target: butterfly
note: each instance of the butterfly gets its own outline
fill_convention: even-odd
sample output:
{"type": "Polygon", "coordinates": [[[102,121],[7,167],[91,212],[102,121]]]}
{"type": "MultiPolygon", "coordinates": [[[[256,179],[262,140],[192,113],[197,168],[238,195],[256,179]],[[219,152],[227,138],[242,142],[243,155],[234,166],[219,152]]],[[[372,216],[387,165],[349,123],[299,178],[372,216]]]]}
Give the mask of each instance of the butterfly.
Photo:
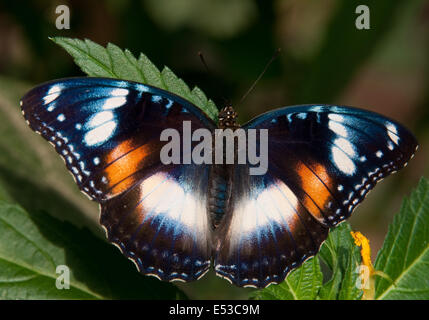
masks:
{"type": "Polygon", "coordinates": [[[250,164],[165,164],[160,161],[160,152],[166,142],[159,140],[162,130],[173,127],[183,136],[183,122],[190,121],[193,131],[203,128],[212,132],[220,127],[235,129],[239,127],[234,109],[229,106],[219,112],[219,125],[192,103],[172,93],[149,85],[116,79],[82,77],[56,80],[41,85],[29,91],[21,100],[22,113],[30,127],[53,145],[64,161],[81,191],[100,204],[100,223],[105,229],[108,240],[119,248],[123,254],[134,262],[140,272],[167,281],[177,280],[186,282],[199,279],[213,266],[217,275],[238,286],[262,288],[283,281],[289,272],[317,253],[330,229],[347,218],[379,180],[405,166],[418,147],[415,137],[400,124],[376,113],[348,107],[323,105],[306,105],[280,108],[261,115],[240,127],[246,131],[253,129],[268,129],[268,165],[263,175],[249,175],[250,164]]]}

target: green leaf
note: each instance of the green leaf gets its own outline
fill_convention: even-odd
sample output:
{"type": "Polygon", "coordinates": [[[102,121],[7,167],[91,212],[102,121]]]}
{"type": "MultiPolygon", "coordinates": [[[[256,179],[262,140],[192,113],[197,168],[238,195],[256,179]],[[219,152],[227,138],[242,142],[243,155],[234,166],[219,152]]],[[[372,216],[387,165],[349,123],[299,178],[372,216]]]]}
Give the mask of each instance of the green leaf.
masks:
{"type": "Polygon", "coordinates": [[[138,273],[132,262],[123,257],[117,249],[92,235],[88,230],[79,229],[68,223],[59,221],[44,213],[35,213],[29,214],[19,206],[0,200],[0,298],[5,299],[165,299],[184,298],[183,293],[173,285],[153,278],[145,277],[138,273]],[[70,289],[59,290],[56,286],[57,276],[56,267],[64,264],[70,271],[70,289]]]}
{"type": "Polygon", "coordinates": [[[318,299],[323,300],[336,300],[338,297],[338,293],[340,289],[342,278],[342,274],[340,268],[335,268],[331,279],[325,283],[323,285],[320,290],[319,294],[318,299]]]}
{"type": "Polygon", "coordinates": [[[319,261],[317,257],[313,257],[308,260],[300,267],[294,270],[286,277],[285,281],[277,285],[272,285],[266,288],[253,293],[253,298],[257,299],[266,300],[313,300],[315,299],[322,284],[322,280],[323,276],[320,267],[319,261]]]}
{"type": "Polygon", "coordinates": [[[62,47],[73,57],[75,62],[87,75],[95,77],[108,77],[134,81],[154,86],[169,91],[182,97],[196,105],[208,115],[213,121],[217,121],[218,110],[212,100],[208,100],[202,91],[196,87],[192,90],[167,67],[160,72],[150,61],[145,55],[140,54],[138,61],[130,51],[121,49],[115,45],[110,43],[105,48],[87,39],[83,40],[60,37],[51,38],[54,42],[62,47]]]}
{"type": "Polygon", "coordinates": [[[356,285],[360,280],[358,279],[359,275],[357,268],[360,264],[361,258],[356,254],[359,254],[359,249],[357,246],[349,247],[350,252],[347,256],[347,259],[344,259],[346,263],[345,266],[341,283],[340,289],[338,295],[338,300],[359,300],[362,296],[362,290],[356,285]]]}
{"type": "Polygon", "coordinates": [[[379,277],[376,278],[376,299],[429,299],[429,185],[429,180],[422,178],[416,190],[413,191],[409,199],[405,199],[403,203],[399,214],[395,216],[394,220],[390,226],[382,248],[378,254],[375,265],[375,269],[383,272],[389,276],[394,282],[392,284],[389,280],[379,277]]]}
{"type": "Polygon", "coordinates": [[[351,228],[348,223],[344,222],[331,231],[328,238],[324,243],[321,248],[319,255],[332,271],[332,278],[323,285],[319,299],[330,299],[353,300],[361,299],[362,291],[355,285],[359,275],[356,271],[356,267],[360,265],[361,260],[359,248],[355,245],[351,233],[351,228]]]}

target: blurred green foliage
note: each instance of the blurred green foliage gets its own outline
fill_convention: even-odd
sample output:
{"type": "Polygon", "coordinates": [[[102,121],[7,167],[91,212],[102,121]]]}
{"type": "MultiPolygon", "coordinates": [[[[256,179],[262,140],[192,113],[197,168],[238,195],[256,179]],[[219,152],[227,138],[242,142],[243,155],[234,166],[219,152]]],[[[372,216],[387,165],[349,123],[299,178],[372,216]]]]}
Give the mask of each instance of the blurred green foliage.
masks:
{"type": "MultiPolygon", "coordinates": [[[[29,0],[24,3],[17,1],[2,1],[0,5],[0,181],[8,196],[30,212],[45,210],[59,218],[90,227],[97,235],[102,235],[97,225],[98,209],[78,192],[59,157],[42,140],[28,129],[19,112],[19,99],[32,85],[52,79],[83,74],[69,56],[47,39],[54,36],[88,38],[104,46],[110,41],[136,55],[142,52],[160,69],[166,64],[192,88],[197,85],[219,106],[225,105],[225,98],[237,103],[278,47],[282,48],[282,53],[245,101],[236,107],[243,121],[274,107],[296,104],[321,103],[352,105],[377,111],[398,120],[415,132],[421,145],[425,145],[429,138],[429,4],[427,0],[393,1],[295,0],[174,1],[131,0],[119,1],[45,1],[29,0]],[[55,29],[55,7],[60,4],[69,4],[71,12],[71,30],[55,29]],[[371,14],[371,30],[355,29],[355,7],[359,4],[368,4],[371,14]],[[198,59],[198,51],[204,52],[210,71],[209,75],[198,59]]],[[[424,173],[429,174],[426,148],[420,148],[408,167],[379,185],[350,219],[352,226],[370,237],[375,252],[380,248],[388,226],[403,197],[424,173]]],[[[192,298],[246,298],[250,289],[235,288],[209,274],[204,280],[180,286],[192,298]]]]}
{"type": "Polygon", "coordinates": [[[119,251],[97,238],[87,230],[80,230],[68,223],[58,221],[45,212],[33,212],[29,214],[19,206],[0,200],[0,274],[1,278],[0,293],[0,299],[29,299],[33,300],[46,299],[168,299],[185,298],[184,294],[172,284],[159,281],[150,277],[142,277],[130,261],[123,258],[119,251]],[[70,274],[68,290],[58,290],[58,276],[64,273],[57,266],[67,266],[70,274]]]}

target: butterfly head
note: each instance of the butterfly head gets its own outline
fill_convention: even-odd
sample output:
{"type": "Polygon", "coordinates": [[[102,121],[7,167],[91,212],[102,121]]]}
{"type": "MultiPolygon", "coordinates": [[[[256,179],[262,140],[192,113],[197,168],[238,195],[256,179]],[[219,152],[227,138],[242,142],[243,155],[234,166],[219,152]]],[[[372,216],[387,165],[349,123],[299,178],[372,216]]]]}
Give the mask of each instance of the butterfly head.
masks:
{"type": "Polygon", "coordinates": [[[226,128],[232,128],[230,129],[238,128],[240,127],[237,121],[237,113],[233,108],[232,106],[225,106],[219,113],[219,117],[218,115],[219,121],[219,127],[223,129],[226,128]]]}

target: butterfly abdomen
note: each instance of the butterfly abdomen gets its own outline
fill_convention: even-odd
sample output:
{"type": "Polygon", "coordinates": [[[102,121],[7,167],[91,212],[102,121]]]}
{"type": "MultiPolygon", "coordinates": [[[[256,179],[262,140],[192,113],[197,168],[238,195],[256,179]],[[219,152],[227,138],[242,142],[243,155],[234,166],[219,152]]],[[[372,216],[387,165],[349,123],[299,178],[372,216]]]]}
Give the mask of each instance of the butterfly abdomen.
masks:
{"type": "Polygon", "coordinates": [[[208,191],[208,208],[212,226],[215,230],[218,227],[226,213],[231,199],[231,181],[233,166],[226,164],[221,165],[213,165],[211,170],[209,186],[208,191]]]}
{"type": "Polygon", "coordinates": [[[208,205],[211,222],[213,228],[217,228],[225,214],[229,202],[230,196],[230,187],[228,171],[228,165],[214,165],[211,171],[211,177],[209,186],[208,191],[208,205]]]}

